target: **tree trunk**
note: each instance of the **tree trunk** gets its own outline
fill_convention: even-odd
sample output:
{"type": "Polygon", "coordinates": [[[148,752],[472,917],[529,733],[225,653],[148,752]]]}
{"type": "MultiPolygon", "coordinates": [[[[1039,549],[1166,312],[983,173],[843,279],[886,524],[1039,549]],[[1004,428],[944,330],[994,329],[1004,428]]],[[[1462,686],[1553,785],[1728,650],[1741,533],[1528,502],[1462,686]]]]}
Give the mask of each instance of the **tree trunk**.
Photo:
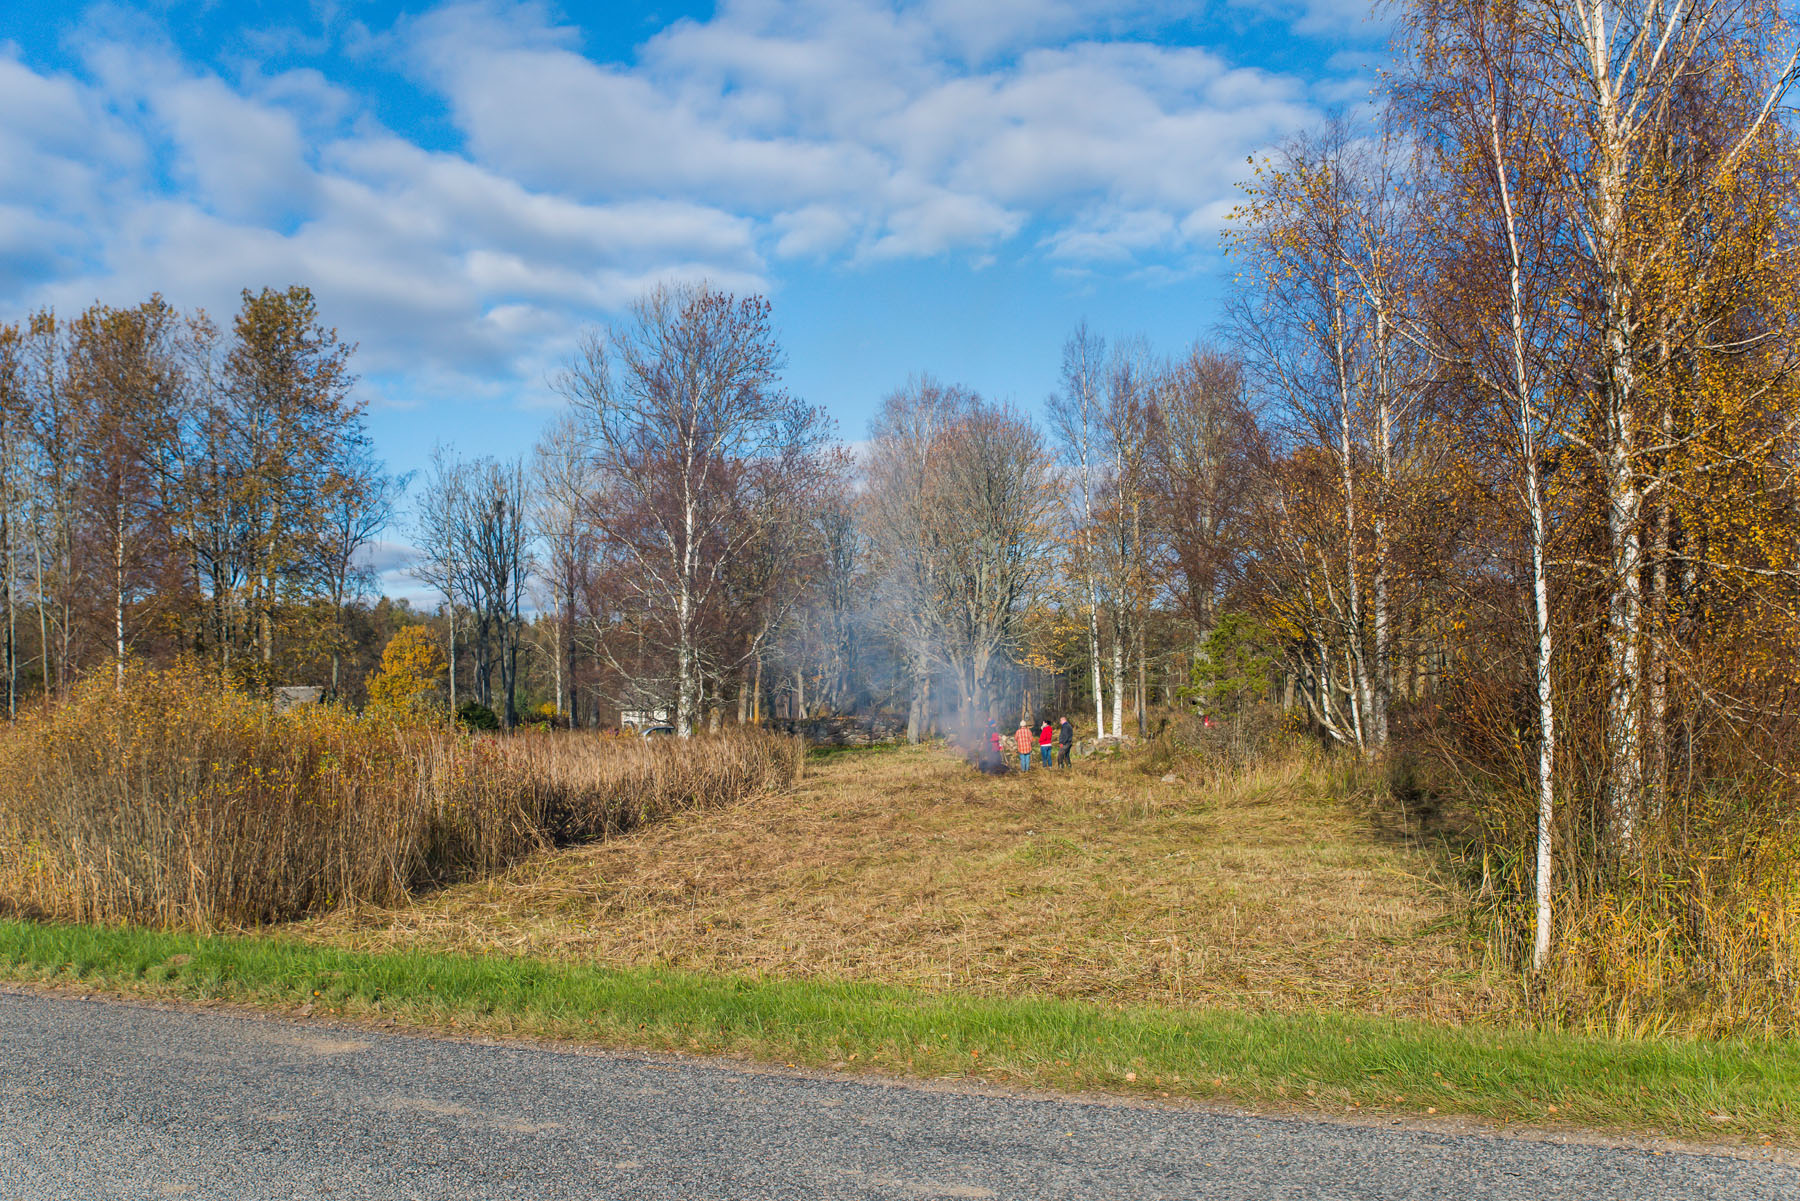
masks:
{"type": "MultiPolygon", "coordinates": [[[[1547,964],[1552,937],[1554,770],[1557,731],[1552,682],[1553,640],[1546,559],[1547,523],[1534,443],[1527,441],[1527,483],[1532,532],[1533,601],[1537,640],[1535,675],[1540,740],[1537,770],[1538,796],[1536,862],[1536,908],[1533,955],[1533,970],[1541,972],[1547,964]]],[[[1530,420],[1530,413],[1521,413],[1522,418],[1530,420]]]]}
{"type": "Polygon", "coordinates": [[[1602,387],[1606,410],[1601,465],[1608,504],[1608,529],[1611,557],[1606,630],[1609,672],[1605,743],[1608,772],[1605,795],[1610,838],[1619,850],[1633,846],[1642,791],[1642,606],[1641,487],[1638,475],[1632,291],[1625,246],[1627,149],[1612,72],[1612,52],[1605,24],[1605,6],[1594,6],[1589,30],[1598,145],[1595,149],[1596,218],[1593,245],[1599,277],[1602,387]]]}
{"type": "Polygon", "coordinates": [[[457,709],[457,623],[455,606],[453,601],[449,603],[448,634],[448,684],[450,708],[453,716],[457,709]]]}
{"type": "Polygon", "coordinates": [[[1377,314],[1377,351],[1382,379],[1379,389],[1377,447],[1381,494],[1376,499],[1373,527],[1375,556],[1373,590],[1374,667],[1370,703],[1371,739],[1377,747],[1388,743],[1392,697],[1392,661],[1389,598],[1389,553],[1386,516],[1392,490],[1392,412],[1390,406],[1385,321],[1377,314]]]}
{"type": "Polygon", "coordinates": [[[1335,364],[1339,393],[1339,448],[1345,522],[1345,564],[1349,626],[1346,632],[1346,651],[1355,732],[1358,746],[1366,752],[1373,748],[1371,733],[1364,719],[1372,706],[1372,690],[1363,648],[1364,637],[1360,574],[1357,563],[1358,512],[1351,419],[1351,392],[1348,371],[1348,350],[1344,343],[1341,310],[1334,309],[1335,364]]]}
{"type": "Polygon", "coordinates": [[[515,729],[518,723],[516,703],[518,624],[515,618],[502,625],[502,669],[505,694],[505,726],[509,731],[515,729]]]}
{"type": "Polygon", "coordinates": [[[51,661],[48,610],[45,587],[44,561],[41,535],[34,534],[33,548],[40,641],[40,665],[43,676],[44,701],[47,710],[52,694],[51,661]]]}
{"type": "Polygon", "coordinates": [[[552,657],[554,665],[554,705],[557,713],[566,715],[569,711],[566,701],[565,689],[563,644],[564,640],[565,622],[559,617],[556,622],[554,634],[555,641],[552,650],[552,657]]]}
{"type": "Polygon", "coordinates": [[[125,548],[124,509],[122,504],[117,504],[114,513],[115,524],[113,553],[114,585],[115,685],[118,690],[123,691],[126,646],[125,627],[125,548]]]}
{"type": "MultiPolygon", "coordinates": [[[[1671,495],[1666,478],[1657,500],[1652,552],[1651,640],[1649,796],[1653,817],[1660,818],[1667,808],[1669,777],[1669,683],[1668,624],[1671,618],[1670,563],[1673,547],[1673,519],[1671,495]]],[[[1664,401],[1660,431],[1665,461],[1675,437],[1673,407],[1664,401]]],[[[1668,371],[1669,350],[1665,335],[1661,356],[1663,370],[1668,371]]]]}
{"type": "Polygon", "coordinates": [[[1126,637],[1119,605],[1115,604],[1111,662],[1112,700],[1112,729],[1115,736],[1123,733],[1123,705],[1125,689],[1125,645],[1126,637]]]}
{"type": "Polygon", "coordinates": [[[15,561],[11,517],[11,497],[6,497],[7,508],[4,514],[0,514],[0,541],[4,546],[4,580],[6,615],[6,663],[8,675],[8,719],[17,718],[18,682],[18,653],[16,607],[15,561]]]}
{"type": "Polygon", "coordinates": [[[1136,634],[1137,684],[1136,690],[1138,731],[1141,740],[1148,737],[1147,715],[1147,677],[1145,621],[1140,613],[1136,634]]]}
{"type": "Polygon", "coordinates": [[[763,687],[762,683],[763,663],[763,658],[759,650],[755,657],[754,664],[752,702],[752,721],[759,726],[763,723],[763,687]]]}

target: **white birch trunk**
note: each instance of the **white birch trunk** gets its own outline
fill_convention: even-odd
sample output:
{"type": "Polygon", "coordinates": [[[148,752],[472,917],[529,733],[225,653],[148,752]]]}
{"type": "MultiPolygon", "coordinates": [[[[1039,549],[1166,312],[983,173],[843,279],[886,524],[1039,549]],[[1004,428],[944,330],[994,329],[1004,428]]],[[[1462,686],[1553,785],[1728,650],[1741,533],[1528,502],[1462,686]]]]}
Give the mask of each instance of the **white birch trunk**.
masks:
{"type": "Polygon", "coordinates": [[[1535,910],[1532,963],[1534,972],[1542,972],[1548,963],[1553,938],[1554,836],[1555,798],[1554,775],[1557,729],[1552,676],[1554,642],[1547,570],[1548,513],[1539,468],[1538,412],[1534,408],[1524,321],[1523,260],[1497,108],[1489,116],[1492,157],[1508,250],[1508,268],[1512,401],[1526,485],[1526,502],[1530,527],[1533,611],[1536,640],[1534,674],[1539,730],[1535,864],[1535,910]]]}
{"type": "Polygon", "coordinates": [[[1531,417],[1528,405],[1521,405],[1520,417],[1527,432],[1523,447],[1526,456],[1528,501],[1531,523],[1534,614],[1537,638],[1535,673],[1540,742],[1537,769],[1538,789],[1533,970],[1541,972],[1548,962],[1553,930],[1553,839],[1555,806],[1554,767],[1557,731],[1552,682],[1553,637],[1546,565],[1547,526],[1543,493],[1537,467],[1535,439],[1529,435],[1531,417]]]}
{"type": "Polygon", "coordinates": [[[1607,807],[1613,841],[1622,849],[1633,845],[1642,788],[1641,725],[1642,546],[1639,524],[1643,500],[1636,462],[1636,404],[1631,319],[1631,288],[1624,259],[1626,158],[1603,3],[1591,9],[1590,50],[1600,143],[1597,148],[1597,216],[1593,248],[1600,273],[1603,387],[1606,407],[1602,465],[1608,503],[1608,528],[1611,556],[1607,618],[1609,689],[1606,709],[1607,807]]]}
{"type": "Polygon", "coordinates": [[[1373,531],[1375,548],[1373,595],[1374,676],[1370,701],[1370,736],[1375,747],[1385,746],[1389,738],[1389,720],[1392,692],[1392,659],[1389,608],[1389,563],[1386,517],[1392,486],[1392,415],[1390,397],[1391,378],[1388,361],[1389,347],[1384,318],[1376,313],[1376,350],[1381,378],[1378,388],[1378,442],[1377,451],[1382,490],[1375,506],[1373,531]]]}
{"type": "Polygon", "coordinates": [[[1090,572],[1088,583],[1088,640],[1096,718],[1096,737],[1105,737],[1104,697],[1098,624],[1097,599],[1090,572]]]}
{"type": "Polygon", "coordinates": [[[115,506],[115,525],[113,554],[114,590],[115,678],[116,688],[122,691],[124,682],[124,669],[126,648],[125,625],[125,587],[124,578],[125,548],[124,511],[122,504],[115,506]]]}
{"type": "Polygon", "coordinates": [[[1346,596],[1350,619],[1346,642],[1355,730],[1358,746],[1367,752],[1371,746],[1364,718],[1371,706],[1372,694],[1363,648],[1363,618],[1360,574],[1357,563],[1357,502],[1354,467],[1354,448],[1351,429],[1351,392],[1346,365],[1348,352],[1343,340],[1343,321],[1341,310],[1334,309],[1335,365],[1339,389],[1339,451],[1343,490],[1346,532],[1345,563],[1347,591],[1346,596]]]}

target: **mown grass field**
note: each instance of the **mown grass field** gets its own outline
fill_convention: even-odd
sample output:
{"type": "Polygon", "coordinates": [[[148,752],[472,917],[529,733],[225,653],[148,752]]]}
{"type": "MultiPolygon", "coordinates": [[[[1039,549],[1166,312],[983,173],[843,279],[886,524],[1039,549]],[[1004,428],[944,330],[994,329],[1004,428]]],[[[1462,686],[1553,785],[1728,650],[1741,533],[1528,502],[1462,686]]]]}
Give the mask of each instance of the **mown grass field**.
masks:
{"type": "Polygon", "coordinates": [[[1379,825],[1353,764],[1300,755],[1217,782],[1187,777],[1170,784],[1127,761],[1078,763],[1074,769],[983,777],[944,749],[922,747],[816,758],[794,792],[677,816],[631,836],[532,857],[501,875],[451,888],[399,909],[366,906],[335,912],[297,929],[305,940],[355,950],[493,951],[556,960],[793,979],[869,982],[994,996],[1063,998],[1170,1008],[1319,1009],[1464,1021],[1491,1010],[1497,999],[1475,970],[1448,891],[1434,879],[1435,857],[1402,832],[1379,825]]]}

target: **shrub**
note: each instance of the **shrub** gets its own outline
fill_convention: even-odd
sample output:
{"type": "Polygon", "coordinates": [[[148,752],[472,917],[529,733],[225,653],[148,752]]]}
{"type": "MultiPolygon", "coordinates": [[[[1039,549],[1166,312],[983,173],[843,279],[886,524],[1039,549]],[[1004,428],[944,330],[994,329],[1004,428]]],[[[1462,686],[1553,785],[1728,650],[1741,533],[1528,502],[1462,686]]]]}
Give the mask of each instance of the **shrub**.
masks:
{"type": "Polygon", "coordinates": [[[429,704],[447,670],[445,658],[428,628],[421,626],[411,626],[396,632],[384,649],[380,666],[367,680],[367,689],[370,708],[381,714],[420,712],[429,704]]]}
{"type": "Polygon", "coordinates": [[[478,731],[494,731],[500,729],[500,721],[492,709],[476,701],[471,700],[463,703],[456,709],[456,718],[458,723],[465,728],[478,731]]]}
{"type": "Polygon", "coordinates": [[[0,732],[0,906],[76,921],[133,921],[206,927],[252,925],[300,917],[350,902],[396,904],[421,885],[489,873],[550,841],[602,837],[687,806],[724,803],[793,780],[801,757],[799,742],[757,732],[654,744],[573,734],[517,739],[463,733],[416,718],[364,719],[334,706],[310,706],[279,714],[271,703],[228,689],[211,673],[191,665],[164,672],[133,669],[120,690],[107,677],[83,685],[67,704],[0,732]]]}
{"type": "Polygon", "coordinates": [[[1191,669],[1189,685],[1180,690],[1183,697],[1197,701],[1203,710],[1235,715],[1253,703],[1267,699],[1270,692],[1270,672],[1276,658],[1269,632],[1251,618],[1239,613],[1224,613],[1207,637],[1191,669]]]}

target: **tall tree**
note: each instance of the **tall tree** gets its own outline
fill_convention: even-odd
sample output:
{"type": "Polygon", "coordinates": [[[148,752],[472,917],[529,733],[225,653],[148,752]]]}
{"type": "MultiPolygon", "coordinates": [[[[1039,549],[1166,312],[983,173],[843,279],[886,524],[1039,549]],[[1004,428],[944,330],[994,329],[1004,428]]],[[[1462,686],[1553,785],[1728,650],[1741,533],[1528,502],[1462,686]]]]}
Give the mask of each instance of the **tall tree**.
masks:
{"type": "Polygon", "coordinates": [[[582,578],[594,556],[592,523],[587,509],[597,489],[578,423],[566,413],[554,422],[540,440],[533,454],[534,512],[535,534],[544,548],[544,567],[555,610],[554,677],[557,709],[568,716],[572,725],[578,724],[575,660],[577,608],[582,591],[582,578]]]}
{"type": "Polygon", "coordinates": [[[247,635],[254,645],[264,676],[272,669],[282,602],[308,590],[317,543],[327,524],[332,498],[351,484],[337,471],[344,439],[360,426],[362,404],[351,396],[355,379],[348,364],[354,348],[318,321],[316,302],[308,289],[245,291],[223,364],[224,446],[231,459],[225,482],[228,505],[240,534],[236,555],[242,566],[247,635]]]}
{"type": "Polygon", "coordinates": [[[180,324],[178,315],[158,297],[126,311],[97,305],[80,315],[70,329],[69,390],[78,412],[77,474],[83,526],[99,534],[88,578],[109,601],[108,621],[116,677],[122,687],[126,659],[138,630],[138,603],[155,599],[157,576],[166,566],[166,524],[157,511],[158,488],[149,450],[167,443],[178,426],[184,381],[176,345],[180,324]]]}
{"type": "Polygon", "coordinates": [[[658,288],[636,304],[629,324],[589,334],[559,383],[578,413],[601,491],[593,508],[595,528],[631,562],[628,584],[667,631],[662,636],[673,656],[675,726],[684,737],[692,733],[701,701],[704,633],[714,620],[732,562],[777,524],[797,519],[782,497],[808,495],[806,482],[818,473],[828,432],[825,416],[779,389],[782,356],[765,299],[740,298],[699,286],[658,288]]]}
{"type": "Polygon", "coordinates": [[[1088,656],[1095,709],[1097,738],[1106,736],[1099,625],[1098,552],[1093,543],[1097,502],[1105,363],[1105,342],[1090,332],[1084,320],[1070,336],[1063,348],[1062,389],[1050,398],[1049,409],[1052,427],[1057,435],[1063,461],[1073,473],[1076,487],[1070,497],[1067,521],[1072,528],[1071,560],[1085,609],[1088,656]]]}

